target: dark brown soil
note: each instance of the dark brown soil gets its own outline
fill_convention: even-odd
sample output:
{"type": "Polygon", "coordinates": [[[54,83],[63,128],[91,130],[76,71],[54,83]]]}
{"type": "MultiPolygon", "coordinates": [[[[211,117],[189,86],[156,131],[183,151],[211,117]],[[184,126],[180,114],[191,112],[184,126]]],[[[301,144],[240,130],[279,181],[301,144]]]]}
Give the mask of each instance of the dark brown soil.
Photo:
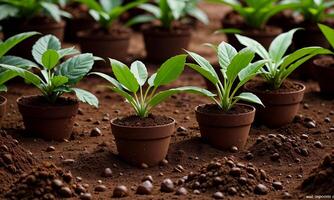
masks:
{"type": "Polygon", "coordinates": [[[10,186],[21,174],[29,172],[32,168],[38,161],[33,157],[31,152],[29,152],[20,145],[17,140],[14,139],[4,131],[0,131],[0,186],[1,184],[0,191],[0,197],[10,186]]]}
{"type": "Polygon", "coordinates": [[[136,127],[150,127],[164,125],[172,123],[174,121],[170,118],[165,116],[161,116],[151,115],[151,113],[148,117],[142,118],[138,116],[134,115],[122,118],[116,119],[114,122],[115,124],[123,126],[136,127]]]}
{"type": "Polygon", "coordinates": [[[52,103],[49,102],[45,97],[41,96],[34,96],[32,97],[27,98],[23,98],[19,101],[22,105],[23,104],[31,106],[54,106],[60,106],[73,105],[77,103],[77,100],[72,98],[65,97],[61,97],[56,100],[56,102],[52,103]]]}
{"type": "Polygon", "coordinates": [[[302,89],[304,89],[300,86],[302,85],[296,84],[294,82],[287,80],[284,81],[279,89],[272,89],[272,86],[268,83],[262,80],[254,80],[250,82],[248,86],[252,91],[261,92],[259,93],[264,92],[274,94],[281,93],[285,93],[298,91],[302,89]]]}
{"type": "Polygon", "coordinates": [[[316,64],[320,66],[329,67],[334,67],[334,57],[330,56],[324,56],[320,58],[315,61],[316,64]]]}
{"type": "Polygon", "coordinates": [[[227,112],[222,110],[218,105],[214,104],[206,104],[206,105],[199,107],[198,108],[199,111],[204,113],[217,114],[238,114],[250,112],[253,110],[251,107],[239,104],[237,104],[228,111],[227,112]]]}
{"type": "Polygon", "coordinates": [[[120,24],[115,24],[108,28],[108,29],[100,27],[94,28],[88,31],[81,32],[79,35],[81,35],[84,37],[92,37],[92,36],[96,37],[100,37],[117,38],[126,38],[130,36],[131,30],[125,27],[120,24]]]}

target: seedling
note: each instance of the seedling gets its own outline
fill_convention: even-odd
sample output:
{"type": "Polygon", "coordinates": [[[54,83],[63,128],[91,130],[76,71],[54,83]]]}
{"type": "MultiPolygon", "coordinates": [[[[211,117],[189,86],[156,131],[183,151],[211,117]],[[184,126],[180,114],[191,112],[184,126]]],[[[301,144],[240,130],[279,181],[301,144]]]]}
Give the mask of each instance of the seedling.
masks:
{"type": "Polygon", "coordinates": [[[304,16],[305,21],[316,23],[318,22],[322,22],[326,19],[334,16],[334,12],[328,12],[334,5],[334,1],[320,0],[288,0],[286,1],[297,3],[299,7],[295,7],[295,10],[304,16]]]}
{"type": "Polygon", "coordinates": [[[107,30],[120,18],[122,14],[123,14],[127,11],[138,6],[138,5],[142,4],[148,0],[135,0],[130,3],[128,3],[124,5],[122,5],[122,0],[108,0],[110,1],[102,0],[97,1],[95,0],[76,0],[88,6],[90,15],[98,22],[101,27],[107,30]]]}
{"type": "Polygon", "coordinates": [[[65,93],[75,93],[78,99],[83,102],[87,103],[96,107],[98,106],[98,101],[96,97],[88,91],[73,87],[77,83],[91,70],[94,63],[94,57],[92,54],[88,53],[77,55],[61,63],[61,59],[67,56],[80,53],[72,47],[64,49],[61,49],[61,43],[54,35],[47,35],[41,38],[33,45],[32,53],[34,60],[42,67],[34,66],[41,72],[41,77],[25,69],[5,64],[0,64],[3,67],[20,76],[40,90],[45,99],[51,103],[55,103],[59,97],[65,93]]]}
{"type": "Polygon", "coordinates": [[[240,94],[237,94],[238,90],[251,79],[258,74],[258,71],[264,66],[267,61],[263,60],[252,63],[251,62],[256,54],[250,49],[246,48],[238,52],[233,46],[225,42],[223,42],[216,47],[212,45],[217,53],[220,67],[220,71],[222,74],[224,79],[225,80],[221,81],[212,65],[206,59],[199,55],[193,52],[188,52],[189,55],[194,59],[197,64],[187,63],[187,65],[193,69],[198,72],[216,86],[217,94],[218,98],[211,97],[218,106],[225,112],[230,110],[235,104],[241,100],[247,102],[254,103],[262,105],[261,100],[257,96],[253,94],[248,92],[244,92],[240,94]]]}
{"type": "Polygon", "coordinates": [[[28,19],[39,16],[48,16],[55,20],[55,21],[59,22],[61,21],[61,17],[66,17],[70,18],[71,16],[70,14],[61,9],[58,5],[62,3],[62,1],[60,0],[52,0],[54,1],[46,0],[0,0],[0,11],[1,15],[0,16],[0,20],[11,18],[16,17],[14,18],[28,19]]]}
{"type": "Polygon", "coordinates": [[[334,47],[334,29],[331,28],[325,25],[321,24],[318,25],[320,29],[328,41],[332,47],[333,49],[334,47]]]}
{"type": "Polygon", "coordinates": [[[261,58],[268,61],[265,66],[265,67],[261,69],[261,74],[265,80],[269,83],[272,89],[278,89],[282,84],[286,78],[300,66],[307,61],[313,57],[320,54],[330,54],[330,51],[320,47],[306,47],[298,50],[288,55],[284,56],[286,52],[291,44],[294,33],[300,29],[293,29],[276,37],[271,44],[268,51],[259,43],[253,39],[243,36],[237,34],[236,36],[239,42],[245,46],[250,48],[254,50],[261,58]]]}
{"type": "Polygon", "coordinates": [[[142,62],[138,61],[133,62],[130,68],[124,64],[114,59],[110,59],[112,70],[116,79],[103,73],[95,72],[91,73],[103,78],[112,84],[111,89],[118,94],[126,99],[128,103],[132,106],[137,115],[142,118],[147,117],[153,108],[164,101],[169,97],[175,94],[183,92],[202,94],[210,97],[214,96],[212,93],[204,89],[191,86],[181,87],[158,92],[157,91],[160,86],[166,85],[177,79],[183,71],[186,59],[186,55],[180,55],[171,58],[161,65],[158,71],[149,77],[146,67],[142,62]]]}
{"type": "MultiPolygon", "coordinates": [[[[31,67],[35,67],[37,65],[36,64],[26,59],[21,58],[16,56],[6,56],[5,54],[19,43],[28,38],[39,33],[35,32],[25,32],[27,33],[23,33],[15,35],[7,39],[7,40],[3,42],[0,39],[0,64],[3,64],[15,66],[19,68],[23,68],[27,69],[31,67]]],[[[7,88],[4,84],[11,79],[15,77],[16,77],[16,73],[13,72],[4,68],[0,68],[0,92],[6,92],[7,88]]]]}
{"type": "Polygon", "coordinates": [[[139,15],[128,22],[128,25],[132,25],[134,24],[151,22],[156,20],[160,21],[162,27],[168,29],[172,29],[172,21],[177,21],[188,16],[190,16],[200,21],[205,24],[208,24],[208,18],[206,14],[201,10],[197,6],[199,0],[156,0],[157,5],[153,4],[143,4],[138,7],[146,11],[151,14],[139,15]]]}

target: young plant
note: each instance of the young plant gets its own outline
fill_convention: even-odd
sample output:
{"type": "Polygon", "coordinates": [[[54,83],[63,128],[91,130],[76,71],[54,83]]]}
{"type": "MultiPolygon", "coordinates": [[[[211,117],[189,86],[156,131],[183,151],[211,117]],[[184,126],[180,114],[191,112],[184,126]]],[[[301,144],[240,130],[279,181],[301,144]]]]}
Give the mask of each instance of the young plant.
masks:
{"type": "Polygon", "coordinates": [[[71,16],[70,14],[61,9],[58,5],[58,4],[62,3],[62,0],[0,0],[0,20],[6,19],[9,18],[15,18],[28,19],[39,16],[46,16],[50,17],[56,21],[56,22],[60,22],[62,17],[66,17],[70,18],[71,16]]]}
{"type": "Polygon", "coordinates": [[[217,53],[220,67],[220,71],[225,79],[222,81],[220,80],[215,70],[210,63],[206,59],[201,56],[197,54],[192,52],[187,53],[194,59],[197,64],[187,63],[187,65],[199,73],[210,81],[216,87],[217,93],[218,98],[212,98],[215,102],[222,110],[226,112],[230,110],[240,100],[252,103],[262,104],[261,100],[255,95],[249,92],[245,92],[238,94],[239,89],[251,79],[258,74],[258,72],[264,65],[267,61],[262,60],[251,64],[251,62],[255,56],[255,54],[251,49],[247,48],[243,49],[239,52],[232,46],[227,43],[223,42],[216,47],[214,46],[217,53]]]}
{"type": "Polygon", "coordinates": [[[72,47],[64,49],[61,49],[61,43],[54,35],[47,35],[40,38],[34,45],[32,51],[33,59],[42,67],[34,66],[40,71],[41,77],[25,69],[5,64],[0,64],[3,67],[20,76],[40,90],[42,94],[48,102],[55,103],[59,97],[65,93],[75,93],[78,99],[83,102],[87,103],[96,107],[98,107],[98,101],[96,97],[88,91],[74,87],[74,85],[80,81],[91,70],[94,63],[94,56],[88,53],[77,55],[61,63],[61,59],[67,56],[80,53],[72,47]]]}
{"type": "Polygon", "coordinates": [[[287,77],[295,70],[304,63],[313,57],[320,54],[330,54],[330,51],[320,47],[306,47],[298,50],[290,54],[285,56],[286,52],[291,44],[294,33],[299,29],[297,28],[281,34],[274,39],[270,46],[268,51],[260,44],[256,41],[250,38],[243,36],[237,34],[236,36],[239,42],[245,46],[250,48],[254,50],[262,59],[268,60],[264,68],[261,69],[261,74],[265,80],[269,83],[272,89],[278,89],[282,84],[287,77]]]}
{"type": "Polygon", "coordinates": [[[123,14],[127,11],[138,6],[138,5],[142,4],[148,0],[135,0],[130,3],[129,3],[122,5],[123,1],[121,0],[98,0],[100,1],[92,0],[76,0],[86,5],[89,9],[89,12],[92,17],[98,22],[101,27],[107,30],[120,18],[122,14],[123,14]]]}
{"type": "MultiPolygon", "coordinates": [[[[9,38],[5,41],[0,41],[0,64],[15,66],[19,68],[29,69],[31,67],[36,67],[36,64],[28,60],[15,56],[6,56],[5,54],[15,46],[19,43],[28,38],[39,33],[35,32],[25,32],[27,33],[23,33],[15,35],[9,38]]],[[[15,77],[16,77],[16,73],[13,72],[4,68],[0,67],[0,92],[6,92],[7,88],[4,84],[11,79],[15,77]]]]}
{"type": "Polygon", "coordinates": [[[204,89],[191,86],[181,87],[158,92],[158,88],[161,86],[166,85],[177,79],[183,71],[186,59],[186,55],[180,55],[171,58],[161,65],[158,71],[149,77],[146,67],[142,62],[138,61],[133,62],[130,68],[124,64],[116,60],[110,59],[112,70],[116,79],[103,73],[96,72],[90,73],[100,76],[112,84],[112,90],[126,99],[128,103],[132,106],[137,116],[143,118],[147,117],[153,108],[164,101],[169,97],[175,94],[183,92],[202,94],[210,97],[214,96],[212,93],[204,89]]]}
{"type": "Polygon", "coordinates": [[[244,19],[246,25],[251,28],[260,29],[264,28],[270,18],[282,11],[287,9],[291,9],[297,6],[297,4],[279,0],[243,0],[245,1],[237,0],[208,0],[211,2],[218,3],[222,3],[229,6],[236,12],[244,19]]]}
{"type": "Polygon", "coordinates": [[[334,47],[334,29],[331,28],[327,26],[322,24],[318,24],[319,27],[322,32],[332,47],[333,49],[334,47]]]}
{"type": "Polygon", "coordinates": [[[150,14],[139,15],[128,22],[128,25],[132,25],[134,24],[151,22],[156,20],[160,21],[162,27],[167,29],[171,29],[173,21],[177,21],[183,18],[190,16],[200,21],[205,24],[208,24],[209,21],[207,15],[203,11],[199,9],[197,5],[200,0],[156,0],[156,4],[143,4],[138,7],[144,10],[150,14]]]}

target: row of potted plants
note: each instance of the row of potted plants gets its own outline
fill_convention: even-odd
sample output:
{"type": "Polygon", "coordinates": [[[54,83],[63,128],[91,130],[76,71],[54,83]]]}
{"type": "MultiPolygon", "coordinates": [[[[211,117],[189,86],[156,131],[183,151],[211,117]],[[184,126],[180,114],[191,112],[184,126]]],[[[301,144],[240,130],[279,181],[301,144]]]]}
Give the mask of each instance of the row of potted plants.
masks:
{"type": "MultiPolygon", "coordinates": [[[[118,94],[125,98],[135,111],[135,115],[115,119],[111,121],[112,132],[115,137],[119,155],[128,162],[138,166],[144,163],[151,166],[164,159],[167,153],[171,136],[174,132],[175,120],[166,116],[152,115],[151,110],[172,95],[184,92],[203,95],[212,100],[213,104],[199,105],[196,109],[196,116],[202,137],[214,146],[220,149],[228,149],[235,146],[241,149],[246,143],[251,125],[255,116],[255,107],[248,104],[238,103],[241,101],[259,105],[258,110],[259,119],[265,124],[272,127],[277,127],[291,122],[297,111],[299,104],[302,100],[305,86],[299,83],[286,80],[289,75],[306,61],[319,54],[333,54],[332,52],[321,47],[306,47],[287,55],[286,52],[292,42],[293,35],[299,29],[294,29],[278,36],[271,44],[268,51],[256,41],[245,36],[236,35],[237,39],[246,47],[239,51],[225,41],[217,46],[211,45],[216,51],[221,73],[225,79],[221,80],[212,65],[203,57],[193,52],[187,51],[188,54],[196,63],[186,63],[187,55],[180,55],[170,58],[161,65],[157,72],[149,76],[145,65],[139,61],[133,62],[130,67],[114,59],[110,59],[113,77],[99,72],[90,72],[95,61],[101,59],[89,53],[80,54],[73,47],[62,49],[60,41],[53,35],[42,36],[33,46],[32,53],[35,62],[13,56],[4,56],[6,52],[21,41],[37,34],[36,32],[26,33],[14,36],[0,44],[1,62],[2,72],[0,76],[0,84],[4,92],[5,88],[4,83],[14,77],[19,76],[40,90],[41,95],[20,97],[17,102],[21,114],[27,131],[47,139],[61,140],[69,137],[72,131],[75,116],[79,105],[77,100],[62,95],[66,93],[74,93],[79,101],[98,107],[98,100],[92,93],[74,86],[87,75],[97,75],[111,83],[111,89],[118,94]],[[215,93],[198,87],[187,86],[161,91],[158,87],[169,84],[177,79],[183,71],[185,66],[189,66],[211,82],[217,88],[215,93]],[[261,75],[263,79],[251,81],[256,75],[261,75]],[[79,54],[63,61],[64,56],[79,54]],[[261,59],[254,61],[256,53],[261,59]],[[28,67],[36,69],[31,72],[28,67]],[[241,92],[243,85],[245,91],[241,92]]],[[[333,33],[332,29],[322,26],[322,28],[333,44],[333,38],[327,34],[333,33]]]]}

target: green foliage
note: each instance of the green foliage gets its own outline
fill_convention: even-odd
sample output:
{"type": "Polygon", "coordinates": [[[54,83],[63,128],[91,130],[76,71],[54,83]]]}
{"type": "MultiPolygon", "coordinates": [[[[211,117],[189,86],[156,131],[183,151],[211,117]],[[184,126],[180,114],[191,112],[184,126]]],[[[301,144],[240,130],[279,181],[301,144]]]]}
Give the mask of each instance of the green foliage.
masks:
{"type": "Polygon", "coordinates": [[[240,15],[242,16],[245,21],[246,25],[252,28],[263,28],[271,17],[284,10],[294,8],[298,6],[296,3],[278,0],[244,0],[243,3],[239,0],[208,0],[211,2],[217,3],[221,3],[225,4],[229,6],[240,15]]]}
{"type": "Polygon", "coordinates": [[[328,41],[332,47],[333,49],[334,47],[334,29],[331,28],[325,25],[320,24],[318,25],[320,29],[328,41]]]}
{"type": "Polygon", "coordinates": [[[136,7],[141,4],[145,3],[148,0],[135,0],[130,3],[123,5],[123,1],[121,0],[97,0],[99,1],[93,0],[76,0],[88,6],[90,15],[99,23],[102,28],[108,29],[113,23],[119,19],[122,14],[131,9],[136,7]]]}
{"type": "Polygon", "coordinates": [[[149,14],[140,15],[134,18],[128,22],[128,25],[132,25],[134,24],[151,22],[155,20],[159,20],[161,22],[161,26],[168,29],[172,28],[172,22],[190,16],[204,23],[204,24],[208,24],[209,21],[207,15],[203,11],[199,9],[197,5],[200,0],[156,0],[156,4],[143,4],[138,7],[142,9],[149,13],[149,14]]]}
{"type": "Polygon", "coordinates": [[[62,1],[60,0],[0,0],[0,20],[1,20],[14,17],[17,18],[27,19],[42,15],[43,16],[48,16],[55,20],[55,21],[59,22],[61,21],[61,17],[70,17],[72,16],[68,13],[62,10],[58,5],[62,1]]]}
{"type": "MultiPolygon", "coordinates": [[[[2,64],[16,66],[19,68],[27,68],[34,67],[37,65],[36,64],[28,60],[19,57],[13,56],[5,56],[6,53],[11,49],[24,40],[34,35],[39,34],[36,32],[25,32],[27,33],[23,33],[15,35],[9,38],[5,41],[3,43],[0,39],[0,64],[2,64]]],[[[17,76],[16,75],[16,74],[4,68],[0,68],[0,91],[7,91],[7,89],[5,85],[4,84],[9,80],[17,76]]]]}
{"type": "Polygon", "coordinates": [[[237,94],[238,90],[251,79],[258,74],[259,70],[264,66],[267,61],[258,61],[254,63],[251,63],[255,55],[255,54],[251,49],[247,48],[243,49],[239,52],[232,46],[227,43],[223,42],[217,46],[210,45],[216,50],[220,67],[220,71],[225,79],[222,82],[220,79],[212,65],[203,57],[193,52],[188,52],[189,55],[194,59],[197,64],[188,63],[187,65],[193,69],[198,72],[216,86],[218,98],[212,98],[221,108],[222,110],[227,111],[229,110],[240,100],[253,103],[262,104],[261,100],[256,96],[252,93],[244,92],[240,94],[237,94]]]}
{"type": "Polygon", "coordinates": [[[191,86],[181,87],[158,92],[156,91],[160,86],[169,84],[178,78],[183,71],[186,60],[186,55],[180,55],[171,58],[164,63],[162,65],[154,74],[149,77],[146,67],[142,62],[136,61],[131,64],[130,68],[124,64],[116,60],[110,59],[112,70],[116,79],[103,73],[96,72],[90,73],[100,76],[112,84],[111,89],[118,94],[127,100],[127,101],[133,108],[138,116],[143,117],[147,117],[151,110],[153,108],[164,101],[169,97],[175,94],[183,92],[201,94],[212,97],[214,95],[208,91],[203,89],[191,86]]]}
{"type": "Polygon", "coordinates": [[[288,55],[285,55],[288,49],[291,44],[294,33],[300,29],[294,29],[287,32],[281,34],[274,39],[270,46],[268,51],[260,44],[256,41],[250,38],[240,35],[236,35],[239,42],[247,47],[252,49],[263,59],[268,61],[265,66],[261,71],[262,75],[265,79],[271,86],[274,89],[278,89],[287,77],[295,70],[304,63],[313,57],[320,54],[328,54],[332,53],[328,50],[318,47],[306,47],[298,50],[288,55]]]}
{"type": "Polygon", "coordinates": [[[41,76],[33,73],[26,69],[18,67],[17,65],[0,64],[4,68],[13,74],[24,78],[27,82],[32,84],[40,90],[43,95],[49,102],[54,103],[59,97],[65,93],[75,93],[78,99],[83,102],[87,103],[96,107],[98,107],[98,100],[94,95],[87,91],[74,87],[81,79],[89,73],[94,63],[94,56],[89,53],[82,54],[73,48],[61,49],[60,41],[54,35],[46,35],[38,40],[33,47],[32,53],[35,61],[41,65],[41,67],[33,66],[40,71],[41,76]],[[66,56],[74,55],[75,54],[79,54],[72,57],[63,62],[60,60],[66,56]]]}

